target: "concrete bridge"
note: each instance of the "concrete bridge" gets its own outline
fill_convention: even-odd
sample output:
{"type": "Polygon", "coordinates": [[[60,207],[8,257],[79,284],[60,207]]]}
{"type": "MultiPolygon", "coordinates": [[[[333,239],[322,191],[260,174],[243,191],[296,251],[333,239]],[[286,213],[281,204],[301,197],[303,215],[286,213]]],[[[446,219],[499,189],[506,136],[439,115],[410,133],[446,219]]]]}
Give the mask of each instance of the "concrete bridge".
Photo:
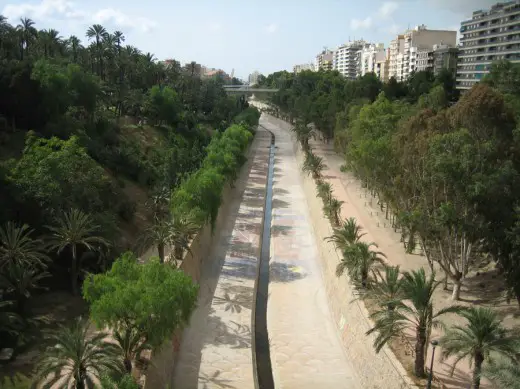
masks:
{"type": "Polygon", "coordinates": [[[224,89],[229,93],[246,93],[250,94],[257,93],[274,93],[279,91],[279,89],[263,88],[253,88],[247,85],[223,85],[224,89]]]}

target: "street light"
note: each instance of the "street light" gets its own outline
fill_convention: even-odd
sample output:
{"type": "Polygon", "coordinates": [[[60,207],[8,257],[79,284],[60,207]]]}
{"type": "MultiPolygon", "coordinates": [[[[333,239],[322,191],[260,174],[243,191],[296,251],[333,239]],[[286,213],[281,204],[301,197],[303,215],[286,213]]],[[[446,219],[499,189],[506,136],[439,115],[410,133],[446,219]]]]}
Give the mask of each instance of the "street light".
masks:
{"type": "Polygon", "coordinates": [[[432,340],[431,343],[432,347],[433,345],[432,354],[430,368],[428,381],[427,388],[427,389],[431,389],[433,374],[433,367],[434,361],[435,349],[438,344],[438,341],[436,340],[432,340]]]}

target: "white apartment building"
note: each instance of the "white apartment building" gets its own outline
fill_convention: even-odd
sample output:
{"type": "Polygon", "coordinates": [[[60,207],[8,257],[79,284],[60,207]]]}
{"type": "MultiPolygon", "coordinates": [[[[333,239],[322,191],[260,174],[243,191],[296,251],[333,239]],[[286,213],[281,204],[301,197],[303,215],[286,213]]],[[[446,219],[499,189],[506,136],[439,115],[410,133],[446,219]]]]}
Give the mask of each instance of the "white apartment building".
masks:
{"type": "Polygon", "coordinates": [[[376,58],[375,70],[374,71],[379,79],[383,82],[388,82],[389,78],[389,57],[390,49],[385,49],[384,53],[384,57],[380,58],[379,54],[376,58]]]}
{"type": "Polygon", "coordinates": [[[390,64],[389,77],[395,77],[397,81],[403,81],[407,79],[411,73],[417,70],[417,64],[418,56],[423,57],[422,52],[429,52],[433,51],[433,46],[437,44],[443,44],[452,47],[456,46],[457,31],[443,30],[428,30],[425,25],[420,25],[399,35],[391,42],[390,49],[390,64]]]}
{"type": "Polygon", "coordinates": [[[258,78],[261,74],[260,72],[256,71],[255,71],[249,75],[248,80],[249,85],[256,85],[258,82],[258,78]]]}
{"type": "Polygon", "coordinates": [[[495,61],[503,59],[515,63],[520,63],[520,0],[514,0],[495,4],[488,10],[480,10],[473,12],[472,19],[461,22],[460,31],[462,35],[460,41],[461,45],[459,49],[456,80],[458,89],[469,89],[483,78],[489,71],[491,64],[495,61]]]}
{"type": "Polygon", "coordinates": [[[386,60],[386,54],[387,52],[382,43],[377,44],[370,44],[362,48],[359,55],[360,56],[358,76],[363,76],[368,73],[377,73],[377,64],[380,64],[386,60]]]}
{"type": "Polygon", "coordinates": [[[334,51],[333,51],[326,48],[316,56],[315,65],[314,71],[324,70],[327,71],[334,69],[333,68],[334,51]]]}
{"type": "Polygon", "coordinates": [[[359,70],[360,50],[367,46],[366,42],[362,40],[355,41],[349,42],[337,48],[334,53],[333,69],[337,71],[344,76],[350,79],[354,79],[357,77],[359,70]]]}
{"type": "Polygon", "coordinates": [[[301,71],[308,70],[314,71],[314,65],[311,63],[305,63],[307,64],[302,64],[294,65],[293,68],[293,72],[296,74],[300,73],[301,71]]]}

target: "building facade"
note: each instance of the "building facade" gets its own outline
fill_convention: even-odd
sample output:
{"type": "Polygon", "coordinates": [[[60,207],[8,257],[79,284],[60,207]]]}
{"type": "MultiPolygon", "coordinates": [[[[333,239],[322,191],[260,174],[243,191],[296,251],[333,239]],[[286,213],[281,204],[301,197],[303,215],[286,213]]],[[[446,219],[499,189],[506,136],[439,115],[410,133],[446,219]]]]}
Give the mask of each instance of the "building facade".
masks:
{"type": "Polygon", "coordinates": [[[337,48],[334,53],[333,69],[338,71],[341,74],[347,78],[351,79],[355,79],[358,75],[359,71],[360,51],[361,50],[368,45],[366,42],[362,40],[355,41],[349,42],[337,48]]]}
{"type": "Polygon", "coordinates": [[[433,63],[433,71],[435,75],[438,75],[443,69],[447,69],[455,78],[457,69],[457,64],[459,49],[456,47],[451,47],[447,45],[435,45],[434,48],[432,57],[433,63]]]}
{"type": "Polygon", "coordinates": [[[377,68],[377,64],[380,63],[386,59],[386,49],[384,48],[384,44],[380,43],[378,44],[370,44],[364,47],[360,50],[359,57],[359,65],[358,76],[363,76],[368,73],[376,73],[377,68]]]}
{"type": "Polygon", "coordinates": [[[474,12],[471,20],[462,21],[460,30],[461,35],[457,69],[457,89],[468,90],[483,78],[489,71],[492,62],[503,59],[515,63],[520,63],[520,0],[516,0],[496,4],[488,10],[479,10],[474,12]]]}
{"type": "Polygon", "coordinates": [[[378,78],[383,82],[388,82],[389,78],[389,67],[390,49],[385,49],[385,53],[384,58],[379,59],[381,60],[376,60],[376,65],[375,72],[378,78]]]}
{"type": "Polygon", "coordinates": [[[333,65],[334,51],[326,49],[323,50],[323,51],[316,56],[315,65],[315,66],[314,70],[317,71],[321,70],[325,71],[329,71],[333,69],[333,65]]]}
{"type": "Polygon", "coordinates": [[[293,68],[293,72],[296,74],[300,73],[302,71],[309,70],[314,71],[314,65],[311,63],[307,63],[305,64],[294,65],[293,68]]]}
{"type": "Polygon", "coordinates": [[[405,81],[413,72],[418,71],[418,61],[421,61],[421,68],[426,68],[431,64],[427,63],[433,61],[429,53],[433,52],[434,45],[439,44],[443,44],[452,47],[456,47],[457,32],[445,30],[428,30],[424,24],[397,36],[392,42],[390,48],[390,68],[389,77],[395,77],[397,81],[405,81]]]}
{"type": "Polygon", "coordinates": [[[260,72],[256,71],[255,71],[249,75],[248,80],[249,85],[254,85],[258,84],[258,79],[260,75],[260,72]]]}

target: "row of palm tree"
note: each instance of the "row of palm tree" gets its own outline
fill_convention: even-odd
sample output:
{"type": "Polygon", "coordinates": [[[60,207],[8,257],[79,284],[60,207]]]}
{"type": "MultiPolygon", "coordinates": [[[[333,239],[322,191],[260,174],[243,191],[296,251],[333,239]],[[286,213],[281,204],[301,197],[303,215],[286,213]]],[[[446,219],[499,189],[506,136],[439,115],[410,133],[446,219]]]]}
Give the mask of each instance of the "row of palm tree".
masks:
{"type": "MultiPolygon", "coordinates": [[[[374,345],[377,353],[393,339],[409,333],[415,333],[415,349],[414,374],[418,377],[426,376],[425,359],[433,328],[437,328],[445,331],[439,341],[443,359],[453,357],[452,374],[460,361],[466,358],[473,366],[472,389],[480,388],[481,377],[485,376],[502,389],[518,389],[520,373],[518,356],[520,352],[520,336],[517,332],[507,330],[496,313],[490,309],[479,307],[464,307],[456,305],[438,310],[434,309],[433,294],[442,282],[436,280],[434,271],[428,276],[423,268],[415,271],[401,273],[399,266],[393,267],[386,264],[384,253],[377,251],[376,243],[368,243],[361,240],[365,235],[355,218],[346,219],[340,227],[338,220],[340,212],[341,204],[335,218],[331,218],[329,212],[325,211],[334,226],[333,235],[325,239],[335,244],[336,248],[342,252],[342,258],[336,268],[336,275],[340,278],[346,271],[363,297],[377,301],[378,308],[371,315],[375,327],[367,331],[367,335],[375,334],[374,345]],[[467,323],[447,328],[439,318],[450,313],[460,315],[467,323]],[[374,267],[382,264],[383,271],[374,267]]],[[[302,169],[316,180],[318,194],[326,204],[331,204],[334,199],[331,185],[322,179],[323,161],[313,154],[304,131],[301,126],[295,132],[306,157],[302,169]]]]}

